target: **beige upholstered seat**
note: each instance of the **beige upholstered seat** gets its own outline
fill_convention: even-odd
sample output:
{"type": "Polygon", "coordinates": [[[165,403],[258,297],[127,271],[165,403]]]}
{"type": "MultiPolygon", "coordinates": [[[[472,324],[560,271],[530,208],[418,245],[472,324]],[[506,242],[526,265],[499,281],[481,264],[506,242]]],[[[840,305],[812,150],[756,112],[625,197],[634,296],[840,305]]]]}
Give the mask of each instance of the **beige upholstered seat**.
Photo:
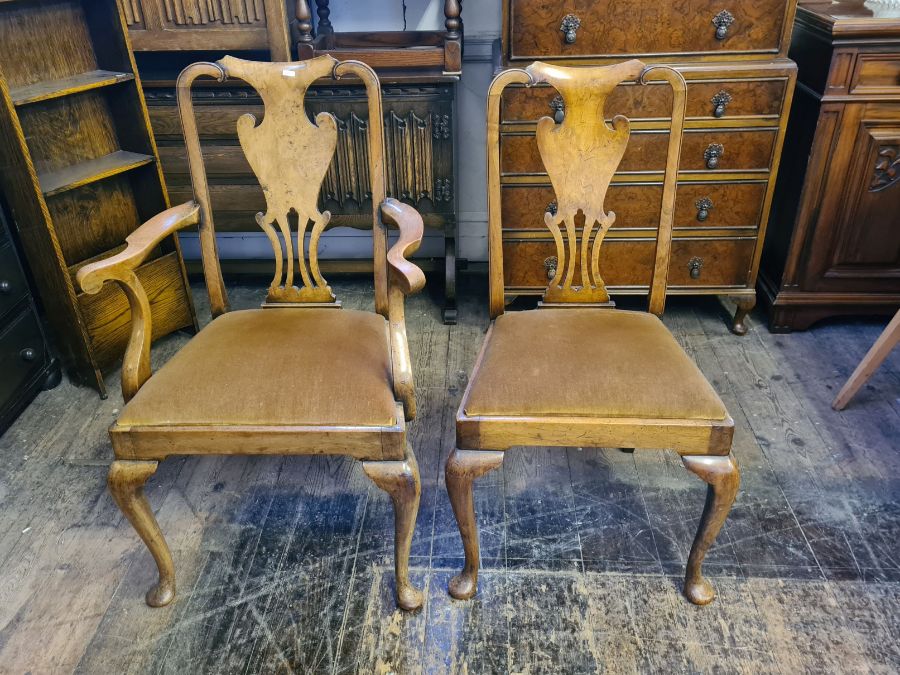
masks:
{"type": "Polygon", "coordinates": [[[265,309],[227,312],[203,329],[143,386],[118,416],[117,427],[181,425],[276,426],[326,425],[331,426],[389,426],[397,424],[397,406],[392,389],[390,351],[386,320],[376,313],[339,309],[265,309]]]}
{"type": "Polygon", "coordinates": [[[462,409],[467,416],[588,416],[600,418],[637,417],[650,419],[723,420],[728,416],[724,405],[697,367],[658,318],[649,313],[590,309],[543,309],[506,313],[498,317],[483,347],[480,365],[462,409]]]}

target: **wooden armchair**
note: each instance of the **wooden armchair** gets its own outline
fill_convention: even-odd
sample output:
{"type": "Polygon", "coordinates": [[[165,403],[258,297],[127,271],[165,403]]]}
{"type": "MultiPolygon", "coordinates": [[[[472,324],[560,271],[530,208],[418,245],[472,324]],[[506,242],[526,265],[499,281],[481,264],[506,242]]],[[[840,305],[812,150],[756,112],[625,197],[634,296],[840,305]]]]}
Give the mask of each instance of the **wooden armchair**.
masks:
{"type": "Polygon", "coordinates": [[[345,454],[362,460],[366,474],[393,499],[395,514],[395,562],[397,603],[406,610],[420,607],[423,596],[408,581],[408,560],[420,493],[419,469],[406,437],[405,422],[415,416],[415,397],[404,317],[404,297],[424,287],[424,273],[405,258],[420,245],[424,222],[413,208],[385,196],[381,88],[374,72],[363,64],[324,56],[300,63],[261,63],[226,57],[215,63],[194,63],[179,75],[177,93],[196,201],[172,208],[145,223],[129,237],[124,252],[81,269],[76,278],[86,293],[97,293],[105,281],[116,281],[128,296],[132,310],[132,333],[122,369],[122,390],[127,403],[110,431],[115,457],[108,480],[114,499],[150,550],[159,569],[159,581],[145,597],[149,606],[164,606],[176,596],[172,557],[143,491],[143,484],[169,455],[221,454],[345,454]],[[217,255],[210,200],[191,97],[192,82],[200,76],[243,79],[259,91],[266,109],[261,123],[248,113],[236,122],[241,146],[263,189],[268,210],[255,218],[270,240],[275,254],[275,273],[262,309],[230,312],[217,255]],[[318,241],[331,216],[317,209],[317,195],[337,145],[336,118],[321,112],[311,123],[303,105],[308,86],[319,78],[359,77],[368,92],[369,132],[368,163],[374,218],[375,312],[343,310],[320,272],[317,255],[318,241]],[[203,266],[213,320],[151,378],[149,354],[152,331],[147,296],[133,271],[165,237],[190,225],[199,225],[203,266]],[[399,227],[399,238],[389,251],[386,221],[399,227]]]}
{"type": "Polygon", "coordinates": [[[739,472],[730,452],[734,424],[719,397],[658,318],[664,310],[678,167],[685,113],[685,81],[674,69],[631,61],[614,66],[570,68],[535,63],[524,70],[508,70],[498,75],[490,86],[488,101],[488,138],[490,309],[493,320],[456,417],[457,446],[446,464],[446,483],[465,549],[465,569],[450,581],[450,595],[463,600],[476,592],[479,552],[472,488],[474,479],[501,465],[505,450],[513,446],[549,446],[671,448],[681,454],[685,466],[709,484],[707,501],[687,565],[685,595],[697,605],[712,602],[715,590],[701,575],[701,562],[727,517],[739,484],[739,472]],[[649,304],[651,313],[614,310],[600,273],[600,247],[616,216],[603,208],[606,192],[624,154],[630,135],[630,120],[618,115],[610,125],[603,120],[608,95],[622,82],[673,88],[673,112],[649,304]],[[506,85],[552,84],[563,98],[566,114],[561,124],[546,116],[537,122],[536,141],[557,198],[557,213],[545,212],[545,223],[555,240],[558,260],[539,310],[504,313],[500,183],[500,96],[506,85]]]}

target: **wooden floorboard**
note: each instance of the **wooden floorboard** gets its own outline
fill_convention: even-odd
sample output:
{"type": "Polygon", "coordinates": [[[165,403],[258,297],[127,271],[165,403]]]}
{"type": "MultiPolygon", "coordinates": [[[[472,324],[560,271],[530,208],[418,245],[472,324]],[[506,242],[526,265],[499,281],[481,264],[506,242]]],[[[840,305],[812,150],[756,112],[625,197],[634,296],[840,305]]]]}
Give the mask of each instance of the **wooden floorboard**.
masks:
{"type": "MultiPolygon", "coordinates": [[[[831,410],[830,401],[887,321],[856,319],[823,323],[804,333],[772,335],[756,311],[747,337],[734,337],[726,327],[729,303],[712,298],[671,299],[663,320],[715,387],[736,421],[734,453],[743,470],[742,492],[705,566],[720,594],[713,606],[694,608],[680,594],[681,577],[703,503],[705,488],[671,452],[644,450],[629,455],[614,448],[513,449],[501,469],[479,479],[475,491],[484,560],[478,597],[469,602],[452,601],[446,583],[462,563],[461,545],[443,483],[443,466],[454,445],[454,415],[488,325],[485,277],[463,274],[458,326],[441,324],[438,291],[411,298],[406,311],[420,407],[409,433],[420,467],[423,490],[411,557],[412,577],[425,591],[426,606],[414,614],[397,611],[393,603],[392,512],[390,498],[367,479],[358,462],[338,457],[175,458],[165,461],[146,487],[177,564],[178,600],[167,608],[148,609],[142,596],[156,573],[152,560],[106,493],[105,476],[111,453],[106,429],[123,405],[115,372],[108,377],[109,400],[65,380],[56,390],[42,393],[0,440],[0,563],[0,673],[250,673],[733,672],[738,673],[899,672],[900,653],[900,354],[894,354],[842,414],[831,410]]],[[[357,277],[332,284],[346,308],[372,309],[372,281],[357,277]]],[[[153,366],[159,367],[190,339],[177,333],[154,345],[153,366]]],[[[253,307],[261,300],[258,286],[230,285],[232,307],[253,307]]],[[[203,324],[210,316],[201,285],[193,286],[203,324]]]]}

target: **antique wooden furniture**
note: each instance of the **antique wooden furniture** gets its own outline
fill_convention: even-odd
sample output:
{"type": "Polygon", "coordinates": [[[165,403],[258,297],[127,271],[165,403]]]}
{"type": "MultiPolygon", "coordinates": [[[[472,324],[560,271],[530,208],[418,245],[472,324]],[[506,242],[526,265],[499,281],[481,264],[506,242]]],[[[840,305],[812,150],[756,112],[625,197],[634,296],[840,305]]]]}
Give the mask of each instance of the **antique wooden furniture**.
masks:
{"type": "Polygon", "coordinates": [[[686,82],[676,70],[632,60],[618,65],[572,68],[536,62],[523,70],[507,70],[496,77],[488,93],[490,312],[493,320],[457,414],[457,446],[446,464],[446,483],[465,549],[465,569],[450,582],[450,594],[463,600],[476,593],[479,553],[472,488],[473,479],[501,465],[505,450],[513,446],[605,446],[632,448],[672,448],[682,455],[684,466],[709,484],[707,501],[687,565],[685,593],[692,603],[705,604],[714,600],[714,589],[701,573],[702,562],[728,514],[739,484],[739,471],[730,453],[734,425],[719,397],[658,318],[664,308],[676,202],[676,185],[686,106],[686,82]],[[631,123],[619,114],[609,124],[600,116],[617,85],[626,80],[647,87],[647,99],[662,89],[650,81],[670,84],[670,125],[651,267],[649,313],[613,310],[606,284],[608,261],[614,260],[615,248],[608,258],[600,250],[619,215],[605,207],[607,191],[629,143],[631,123]],[[561,96],[567,113],[561,122],[545,116],[537,121],[536,142],[557,201],[557,210],[544,216],[558,261],[538,309],[504,313],[505,266],[500,154],[502,116],[501,95],[511,84],[530,86],[546,82],[561,96]]]}
{"type": "Polygon", "coordinates": [[[377,69],[405,69],[414,68],[421,71],[432,71],[449,75],[460,75],[462,68],[462,46],[463,28],[461,16],[462,0],[443,0],[446,32],[422,31],[336,32],[330,20],[329,0],[315,0],[318,19],[314,29],[309,0],[296,0],[296,13],[298,34],[297,43],[299,58],[304,59],[327,53],[338,59],[358,59],[377,69]]]}
{"type": "MultiPolygon", "coordinates": [[[[169,206],[138,77],[121,14],[114,0],[56,0],[40,1],[0,2],[0,156],[4,157],[0,185],[7,198],[50,325],[67,369],[75,378],[94,385],[105,396],[103,375],[123,354],[129,335],[128,299],[119,289],[111,287],[96,297],[78,293],[73,279],[80,266],[122,248],[126,237],[144,220],[169,206]]],[[[160,241],[137,272],[147,291],[154,320],[154,338],[182,328],[195,328],[195,315],[176,238],[170,237],[160,241]]]]}
{"type": "Polygon", "coordinates": [[[422,289],[424,273],[406,259],[420,244],[424,224],[413,208],[385,196],[384,147],[379,82],[373,70],[356,61],[339,62],[327,56],[300,63],[262,63],[228,56],[214,63],[197,63],[187,68],[178,79],[178,102],[184,127],[196,199],[163,212],[130,235],[125,251],[78,270],[78,281],[87,293],[97,293],[105,281],[116,281],[129,296],[133,311],[132,334],[121,377],[126,404],[110,432],[116,458],[108,474],[112,494],[155,558],[161,578],[147,594],[148,605],[165,605],[174,598],[175,586],[172,558],[141,487],[162,459],[174,454],[345,454],[363,460],[365,472],[393,498],[396,517],[396,584],[398,605],[408,610],[420,606],[423,596],[408,582],[408,559],[420,492],[418,468],[406,436],[405,422],[415,415],[415,395],[403,312],[404,296],[422,289]],[[258,91],[264,104],[264,119],[246,113],[236,121],[240,144],[265,193],[265,210],[255,217],[275,251],[275,273],[262,309],[230,312],[217,255],[215,228],[191,92],[194,79],[239,77],[258,91]],[[343,310],[322,275],[318,262],[318,241],[331,216],[317,207],[317,196],[338,142],[338,120],[323,111],[310,121],[303,106],[307,88],[316,78],[356,76],[367,88],[371,132],[368,145],[369,176],[373,198],[373,242],[375,269],[375,312],[343,310]],[[151,378],[148,339],[152,329],[146,293],[134,272],[161,239],[180,229],[199,223],[205,278],[214,320],[151,378]],[[389,251],[386,221],[399,227],[399,238],[389,251]]]}
{"type": "MultiPolygon", "coordinates": [[[[680,167],[668,292],[681,295],[712,294],[731,296],[739,305],[731,329],[740,335],[746,332],[745,318],[754,305],[758,267],[796,75],[796,65],[785,57],[796,0],[662,2],[655,0],[505,0],[501,60],[510,67],[535,61],[585,65],[611,63],[630,55],[651,63],[666,63],[676,68],[688,81],[686,129],[680,167]]],[[[625,85],[612,94],[610,105],[633,118],[635,134],[609,190],[609,206],[620,215],[608,238],[605,278],[613,294],[648,294],[666,148],[666,131],[671,100],[666,90],[625,85]]],[[[551,208],[552,192],[532,139],[537,118],[548,113],[560,119],[566,114],[561,100],[549,87],[532,96],[519,87],[510,87],[504,96],[501,117],[501,172],[506,296],[541,295],[553,266],[553,243],[542,229],[544,211],[551,208]]]]}
{"type": "Polygon", "coordinates": [[[793,106],[784,158],[785,169],[779,178],[772,221],[766,240],[759,287],[770,310],[770,328],[777,333],[806,328],[816,321],[832,315],[894,313],[900,305],[900,85],[900,18],[896,11],[871,9],[860,1],[839,2],[800,2],[791,53],[798,64],[800,85],[793,106]]]}
{"type": "MultiPolygon", "coordinates": [[[[358,59],[377,69],[382,82],[385,107],[387,194],[415,207],[422,214],[427,228],[443,233],[445,293],[444,320],[452,324],[456,319],[457,182],[455,172],[455,84],[459,77],[462,33],[459,2],[445,0],[446,32],[360,33],[334,33],[327,2],[317,2],[318,22],[314,32],[309,3],[290,1],[285,4],[288,15],[296,18],[297,48],[301,60],[328,52],[338,59],[358,59]]],[[[234,36],[264,23],[278,2],[266,2],[257,23],[226,22],[224,13],[213,14],[191,3],[173,2],[173,7],[193,7],[179,27],[165,28],[166,40],[153,40],[133,14],[135,0],[122,0],[132,33],[153,129],[159,144],[165,180],[174,201],[189,199],[191,187],[184,142],[175,106],[175,79],[182,68],[193,61],[209,58],[195,49],[232,49],[230,44],[246,44],[234,36]],[[202,34],[209,38],[200,42],[192,36],[202,34]],[[232,42],[218,42],[220,34],[232,42]]],[[[247,232],[258,232],[252,219],[264,201],[259,184],[237,147],[235,120],[244,113],[258,114],[262,107],[257,93],[240,81],[223,83],[205,82],[195,90],[200,134],[210,183],[213,211],[219,231],[237,237],[247,232]]],[[[325,109],[338,117],[339,145],[323,186],[319,208],[333,213],[328,227],[371,228],[371,196],[368,189],[365,148],[369,128],[365,89],[357,81],[323,82],[308,91],[307,108],[312,116],[325,109]]],[[[358,271],[369,263],[354,257],[357,252],[332,245],[324,250],[323,268],[338,271],[358,271]]],[[[256,272],[269,266],[223,246],[222,265],[226,273],[256,272]]],[[[281,52],[270,50],[275,60],[290,60],[281,52]]],[[[147,6],[159,1],[143,0],[147,6]]]]}
{"type": "Polygon", "coordinates": [[[859,364],[833,401],[832,406],[835,410],[843,410],[863,385],[870,379],[900,341],[900,310],[898,312],[859,364]]]}
{"type": "Polygon", "coordinates": [[[25,406],[30,403],[40,390],[52,388],[59,383],[61,375],[59,363],[50,353],[25,275],[9,232],[3,208],[0,203],[0,435],[6,430],[25,406]]]}
{"type": "Polygon", "coordinates": [[[291,59],[291,41],[289,28],[292,0],[203,0],[118,0],[123,10],[135,51],[253,51],[268,50],[271,60],[286,61],[291,59]]]}

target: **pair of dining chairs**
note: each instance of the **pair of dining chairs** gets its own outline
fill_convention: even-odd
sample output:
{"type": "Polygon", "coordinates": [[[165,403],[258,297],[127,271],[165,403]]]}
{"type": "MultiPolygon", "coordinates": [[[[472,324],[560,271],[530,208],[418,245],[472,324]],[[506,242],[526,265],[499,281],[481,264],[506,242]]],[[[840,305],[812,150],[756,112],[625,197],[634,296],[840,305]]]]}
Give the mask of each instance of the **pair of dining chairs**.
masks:
{"type": "MultiPolygon", "coordinates": [[[[177,93],[195,199],[153,217],[129,236],[123,252],[81,268],[76,278],[85,292],[97,293],[106,281],[117,282],[130,301],[133,328],[121,370],[124,407],[109,431],[115,456],[107,476],[112,496],[154,557],[160,577],[145,596],[149,606],[164,606],[175,598],[174,561],[142,487],[163,460],[173,455],[264,455],[343,454],[362,460],[364,472],[393,499],[395,518],[395,577],[397,605],[409,611],[420,607],[424,598],[409,580],[409,554],[420,498],[420,478],[405,424],[416,416],[416,399],[404,314],[404,297],[424,288],[424,273],[408,259],[421,243],[424,222],[412,207],[385,196],[383,114],[378,77],[366,64],[324,56],[296,63],[263,63],[231,58],[188,66],[178,78],[177,93]],[[268,209],[255,218],[273,245],[276,270],[261,309],[230,312],[218,258],[209,194],[191,96],[192,85],[198,77],[240,78],[259,91],[265,110],[261,123],[248,113],[236,121],[240,144],[262,187],[268,209]],[[304,109],[305,92],[315,80],[346,77],[360,79],[368,94],[368,160],[373,212],[374,312],[342,309],[318,268],[318,241],[331,216],[317,208],[320,186],[336,149],[337,124],[327,112],[310,119],[304,109]],[[148,297],[134,271],[166,237],[189,226],[198,226],[205,279],[213,320],[151,377],[150,365],[151,319],[148,297]],[[389,248],[389,224],[400,232],[389,248]]],[[[457,444],[446,465],[446,483],[465,551],[465,569],[449,583],[451,596],[464,600],[475,594],[480,560],[472,481],[502,464],[506,449],[517,446],[670,448],[681,454],[685,466],[708,484],[707,499],[687,564],[684,594],[697,605],[711,602],[715,591],[701,573],[701,563],[727,517],[739,485],[739,472],[730,452],[734,424],[716,393],[658,318],[664,308],[678,166],[685,114],[685,81],[671,68],[630,61],[615,66],[567,68],[535,63],[524,70],[506,70],[493,81],[488,96],[488,153],[491,324],[457,415],[457,444]],[[620,83],[671,85],[674,104],[648,313],[614,309],[599,271],[599,249],[616,216],[604,208],[605,195],[629,142],[630,123],[624,116],[605,121],[605,99],[620,83]],[[544,219],[556,243],[559,264],[538,310],[504,312],[499,180],[500,96],[506,86],[513,84],[555,86],[568,110],[561,124],[547,117],[537,123],[536,139],[559,206],[544,219]]]]}

